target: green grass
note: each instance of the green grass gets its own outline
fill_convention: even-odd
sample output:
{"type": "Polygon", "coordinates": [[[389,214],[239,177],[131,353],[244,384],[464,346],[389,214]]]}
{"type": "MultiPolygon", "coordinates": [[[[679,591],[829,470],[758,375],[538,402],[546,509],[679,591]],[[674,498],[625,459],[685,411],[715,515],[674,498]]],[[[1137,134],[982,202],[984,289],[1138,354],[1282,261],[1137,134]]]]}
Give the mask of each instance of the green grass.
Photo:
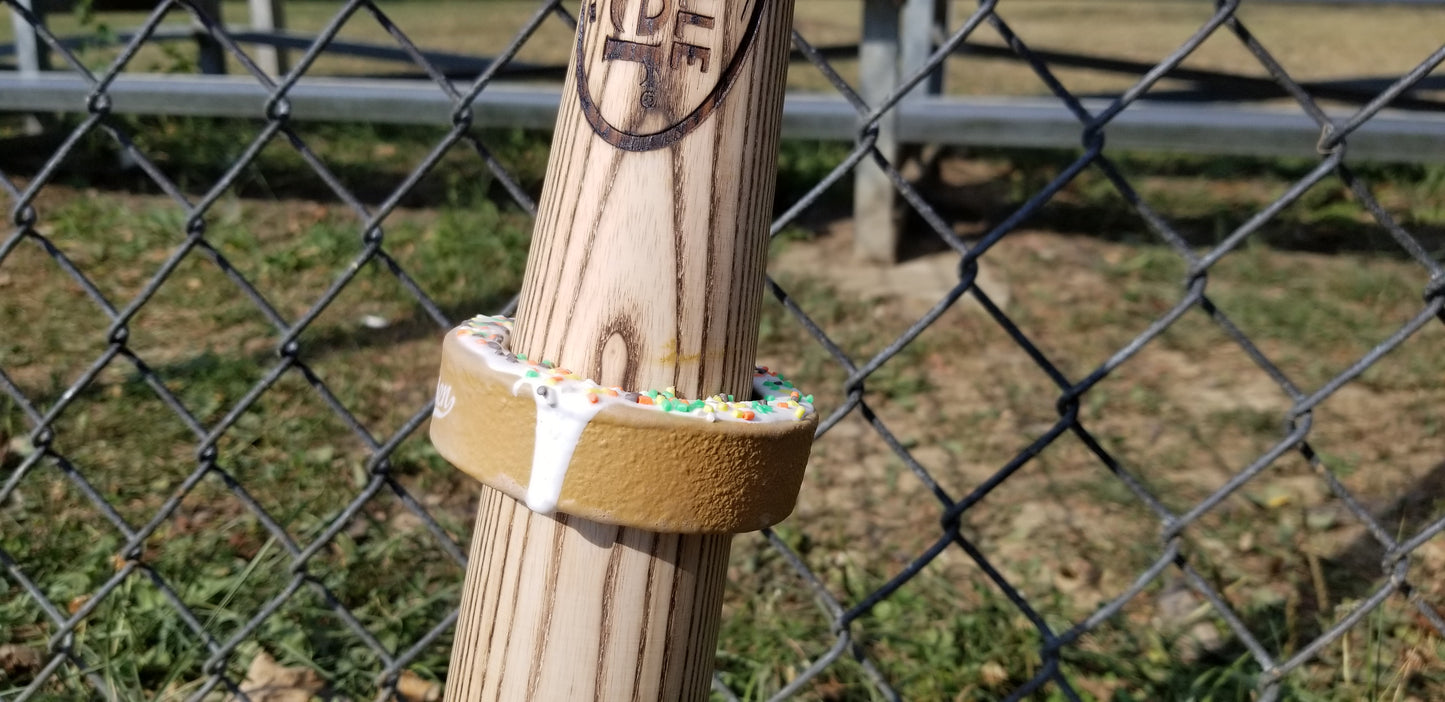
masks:
{"type": "MultiPolygon", "coordinates": [[[[1420,267],[1366,240],[1376,230],[1329,184],[1210,271],[1210,298],[1308,390],[1340,371],[1419,308],[1420,267]],[[1359,245],[1325,256],[1313,235],[1359,245]]],[[[1079,378],[1179,299],[1186,268],[1093,173],[985,257],[1010,284],[1008,315],[1079,378]]],[[[1186,508],[1282,435],[1275,406],[1238,404],[1231,383],[1209,396],[1214,377],[1243,382],[1258,374],[1203,313],[1195,311],[1083,399],[1085,421],[1107,447],[1178,508],[1186,508]]],[[[1157,522],[1076,443],[1060,442],[969,513],[964,533],[999,562],[1056,631],[1066,629],[1158,555],[1157,522]],[[1077,589],[1066,569],[1079,560],[1101,564],[1100,582],[1077,589]],[[1077,516],[1037,525],[1023,518],[1034,511],[1077,516]]],[[[1055,419],[1056,390],[988,320],[952,311],[866,382],[869,406],[955,495],[967,492],[1055,419]]],[[[1359,534],[1347,521],[1324,527],[1301,511],[1330,503],[1311,496],[1282,507],[1260,506],[1309,468],[1290,458],[1190,531],[1191,562],[1216,583],[1272,650],[1296,650],[1367,592],[1370,551],[1347,548],[1359,534]],[[1321,603],[1301,549],[1307,540],[1345,553],[1324,566],[1331,598],[1321,603]]],[[[961,553],[951,552],[853,624],[853,637],[908,699],[996,699],[1037,673],[1039,634],[961,553]]],[[[850,604],[882,585],[938,533],[938,509],[897,457],[865,428],[859,437],[842,426],[818,445],[799,514],[781,532],[837,597],[850,604]]],[[[270,144],[205,217],[207,240],[289,321],[305,313],[364,250],[362,219],[327,191],[286,143],[270,144]]],[[[384,222],[384,247],[451,318],[496,308],[519,288],[531,221],[465,147],[457,148],[384,222]]],[[[217,461],[304,549],[369,481],[366,446],[294,369],[239,416],[217,445],[217,461]]],[[[205,427],[218,421],[277,364],[281,335],[209,259],[191,255],[131,322],[129,345],[205,427]]],[[[302,362],[383,442],[431,395],[438,329],[380,260],[371,260],[300,338],[302,362]]],[[[217,473],[207,476],[142,547],[140,562],[166,580],[211,635],[224,641],[292,580],[290,558],[217,473]]],[[[89,138],[37,202],[42,231],[120,307],[141,291],[186,232],[174,204],[136,173],[107,168],[115,149],[89,138]]],[[[144,523],[195,469],[196,438],[124,359],[115,361],[59,419],[55,446],[132,527],[144,523]]],[[[455,604],[462,571],[386,488],[304,568],[389,648],[407,648],[455,604]]],[[[1406,494],[1438,455],[1439,333],[1432,325],[1355,384],[1398,412],[1331,401],[1318,411],[1317,450],[1351,488],[1381,500],[1406,494]]],[[[1259,672],[1237,642],[1188,660],[1179,634],[1150,624],[1157,583],[1106,625],[1066,651],[1065,666],[1087,700],[1246,700],[1259,672]]],[[[753,536],[735,546],[718,663],[726,681],[746,699],[767,699],[835,641],[830,622],[778,555],[753,536]]],[[[0,330],[0,365],[44,410],[104,348],[103,323],[92,302],[41,251],[26,243],[0,266],[0,330]]],[[[57,605],[77,607],[115,573],[122,540],[73,482],[44,462],[0,511],[0,545],[57,605]]],[[[134,573],[83,623],[74,643],[124,698],[190,696],[207,657],[153,583],[134,573]]],[[[1349,671],[1339,644],[1291,680],[1291,700],[1428,699],[1443,686],[1440,644],[1393,604],[1350,634],[1349,671]]],[[[1123,155],[1119,159],[1143,194],[1204,248],[1307,168],[1306,164],[1123,155]]],[[[320,671],[332,691],[355,698],[372,696],[379,664],[309,584],[242,642],[228,669],[238,680],[257,651],[320,671]]],[[[442,134],[428,129],[300,124],[301,137],[369,207],[383,201],[442,134]]],[[[147,153],[192,196],[207,191],[255,132],[255,123],[126,118],[147,153]]],[[[845,295],[823,272],[781,280],[796,302],[860,364],[886,346],[913,319],[894,298],[845,295]]],[[[986,223],[1014,209],[1068,154],[977,151],[966,156],[990,174],[977,199],[960,205],[943,186],[934,193],[954,221],[986,223]]],[[[469,484],[414,433],[391,455],[391,473],[461,543],[470,536],[469,484]]],[[[771,299],[763,311],[760,354],[779,363],[829,411],[843,401],[843,370],[771,299]]],[[[1411,229],[1432,237],[1442,230],[1438,168],[1362,167],[1362,173],[1411,229]]],[[[0,642],[43,650],[55,628],[10,578],[0,578],[0,642]]],[[[787,142],[779,158],[780,209],[847,154],[844,145],[787,142]]],[[[533,193],[545,167],[545,135],[491,130],[477,134],[533,193]]],[[[805,690],[807,700],[874,700],[867,672],[847,655],[805,690]]],[[[0,398],[0,480],[21,463],[28,424],[12,401],[0,398]]],[[[843,185],[774,246],[805,246],[849,205],[843,185]]],[[[411,666],[424,679],[444,678],[450,639],[444,636],[411,666]]],[[[71,674],[46,694],[74,700],[85,686],[71,674]]],[[[27,177],[38,164],[7,155],[6,174],[27,177]]],[[[0,695],[27,684],[24,675],[0,678],[0,695]]],[[[1432,513],[1401,517],[1405,534],[1432,513]]],[[[1415,581],[1439,579],[1434,565],[1415,581]]],[[[1063,698],[1049,686],[1036,699],[1063,698]]]]}
{"type": "MultiPolygon", "coordinates": [[[[1404,260],[1339,183],[1328,179],[1210,271],[1209,297],[1308,392],[1346,367],[1418,309],[1422,269],[1404,260]]],[[[1013,289],[1006,312],[1073,377],[1082,377],[1181,297],[1185,268],[1098,172],[1088,171],[1039,214],[987,256],[1013,289]]],[[[1281,437],[1279,397],[1241,401],[1257,371],[1201,312],[1196,310],[1083,399],[1085,421],[1101,442],[1175,510],[1187,508],[1281,437]]],[[[1293,490],[1310,469],[1291,456],[1187,532],[1190,559],[1275,652],[1291,655],[1377,585],[1378,555],[1349,520],[1322,521],[1334,499],[1293,490]],[[1323,596],[1306,551],[1322,554],[1323,596]]],[[[965,517],[964,533],[999,564],[1057,632],[1066,629],[1158,556],[1158,523],[1075,442],[1052,446],[965,517]],[[1097,584],[1073,574],[1079,561],[1099,564],[1097,584]]],[[[952,312],[866,381],[868,406],[954,495],[964,494],[1056,419],[1056,390],[988,320],[952,312]]],[[[951,551],[851,626],[854,639],[907,699],[995,700],[1038,672],[1040,635],[961,553],[951,551]]],[[[846,422],[818,445],[799,512],[780,533],[846,605],[879,588],[938,533],[938,508],[901,461],[866,428],[852,435],[846,422]]],[[[205,218],[207,239],[288,321],[303,315],[363,250],[363,223],[283,140],[270,143],[205,218]]],[[[496,308],[519,287],[531,222],[465,145],[452,150],[384,222],[384,247],[451,318],[496,308]]],[[[1433,325],[1350,386],[1365,392],[1327,401],[1311,438],[1326,467],[1383,509],[1404,536],[1441,514],[1442,505],[1388,506],[1427,483],[1441,452],[1439,326],[1433,325]]],[[[369,480],[367,447],[294,370],[239,416],[217,446],[217,463],[303,547],[319,537],[369,480]]],[[[130,346],[204,426],[217,422],[276,365],[281,336],[210,260],[192,255],[130,324],[130,346]]],[[[384,442],[431,396],[438,329],[381,261],[373,260],[300,338],[303,362],[384,442]]],[[[184,217],[152,183],[115,165],[116,148],[100,135],[86,138],[36,204],[44,231],[120,307],[138,293],[185,234],[184,217]]],[[[139,561],[166,580],[210,635],[226,641],[293,579],[290,557],[220,477],[208,475],[143,545],[139,561]]],[[[407,648],[455,605],[462,571],[386,488],[304,568],[389,649],[407,648]]],[[[119,359],[59,419],[56,446],[131,526],[142,525],[195,468],[196,439],[130,365],[119,359]]],[[[1247,700],[1260,672],[1237,641],[1191,656],[1184,632],[1153,623],[1160,582],[1065,652],[1065,669],[1086,700],[1247,700]]],[[[831,621],[786,564],[759,537],[741,537],[734,549],[718,662],[724,680],[746,700],[767,699],[836,641],[831,621]]],[[[105,347],[100,314],[46,255],[26,244],[0,266],[0,365],[44,411],[105,347]]],[[[115,573],[122,539],[60,468],[44,462],[0,510],[0,545],[58,606],[78,608],[115,573]]],[[[74,645],[122,699],[184,699],[194,692],[208,656],[145,573],[133,573],[78,627],[74,645]]],[[[1336,8],[1304,15],[1294,6],[1247,5],[1241,16],[1299,78],[1337,78],[1367,64],[1380,74],[1403,71],[1439,44],[1440,18],[1409,8],[1336,8]]],[[[1286,700],[1427,700],[1445,695],[1445,650],[1404,604],[1392,601],[1290,679],[1286,700]]],[[[1142,196],[1204,251],[1313,167],[1309,161],[1112,154],[1142,196]]],[[[1107,51],[1146,61],[1166,54],[1210,12],[1206,4],[1106,1],[1081,14],[1050,0],[1003,4],[1002,15],[1035,48],[1107,51]],[[1156,31],[1137,32],[1142,11],[1156,31]]],[[[319,671],[335,694],[372,698],[380,665],[310,585],[242,640],[227,669],[238,680],[257,651],[319,671]]],[[[439,129],[297,123],[298,135],[368,207],[382,203],[443,134],[439,129]]],[[[1075,153],[976,149],[956,156],[979,170],[970,182],[924,184],[950,221],[985,231],[1057,174],[1075,153]]],[[[262,128],[258,121],[126,118],[117,121],[190,197],[205,193],[262,128]]],[[[860,364],[886,346],[912,319],[893,298],[854,298],[821,275],[783,278],[795,301],[860,364]]],[[[1445,250],[1445,167],[1357,164],[1356,172],[1438,259],[1445,250]]],[[[391,474],[461,543],[471,534],[470,485],[414,433],[391,454],[391,474]]],[[[429,2],[387,4],[384,11],[429,48],[464,51],[501,44],[533,3],[489,2],[480,28],[429,2]]],[[[825,410],[839,406],[844,371],[772,300],[764,307],[760,352],[816,393],[825,410]]],[[[792,203],[848,153],[842,143],[784,142],[779,156],[778,207],[792,203]]],[[[951,66],[947,90],[965,94],[1039,94],[1044,86],[1017,64],[969,58],[951,66]]],[[[55,627],[12,579],[0,576],[0,642],[44,651],[55,627]]],[[[498,129],[475,133],[533,194],[545,171],[547,135],[498,129]]],[[[803,1],[797,9],[805,35],[823,45],[856,39],[859,3],[803,1]]],[[[875,700],[867,671],[847,653],[804,690],[805,700],[875,700]]],[[[774,246],[804,246],[850,206],[846,178],[774,246]]],[[[0,396],[0,481],[23,461],[28,423],[13,402],[0,396]]],[[[1224,35],[1209,40],[1188,65],[1260,74],[1258,64],[1224,35]]],[[[133,69],[192,71],[189,45],[145,48],[133,69]]],[[[553,21],[519,59],[552,64],[564,58],[568,32],[553,21]]],[[[451,640],[445,635],[410,666],[426,680],[443,679],[451,640]]],[[[313,32],[335,11],[334,3],[288,4],[293,28],[313,32]]],[[[131,27],[139,16],[102,13],[83,28],[72,15],[55,18],[60,32],[131,27]]],[[[396,65],[328,55],[316,74],[393,71],[396,65]]],[[[1059,76],[1075,91],[1119,90],[1129,80],[1065,70],[1059,76]]],[[[1412,581],[1427,588],[1445,577],[1433,550],[1413,562],[1412,581]]],[[[379,24],[360,14],[343,29],[343,38],[389,42],[379,24]]],[[[44,152],[0,156],[7,176],[32,176],[44,152]]],[[[84,699],[86,684],[69,670],[42,698],[84,699]]],[[[793,89],[826,89],[817,72],[800,65],[789,76],[793,89]]],[[[0,671],[0,698],[28,684],[27,671],[0,671]]],[[[114,49],[84,50],[86,64],[104,67],[114,49]]],[[[228,19],[244,17],[242,3],[226,3],[228,19]]],[[[0,116],[0,139],[20,122],[0,116]]],[[[1047,685],[1035,699],[1063,699],[1047,685]]]]}
{"type": "MultiPolygon", "coordinates": [[[[304,547],[324,530],[367,480],[365,447],[298,374],[292,371],[237,420],[218,445],[218,462],[304,547]]],[[[192,255],[130,323],[131,345],[182,404],[206,427],[214,424],[275,365],[279,334],[209,260],[192,255]]],[[[372,260],[301,338],[306,363],[384,441],[428,395],[412,382],[434,372],[435,327],[380,261],[372,260]],[[367,315],[386,320],[385,331],[365,331],[358,320],[367,315]]],[[[489,178],[453,167],[417,197],[436,198],[423,209],[406,207],[388,219],[384,241],[388,251],[450,315],[499,306],[518,286],[531,224],[526,214],[488,198],[489,178]]],[[[57,446],[132,526],[140,526],[195,467],[194,437],[127,362],[113,363],[59,420],[57,446]]],[[[389,491],[385,492],[310,562],[309,571],[391,649],[409,646],[453,606],[462,573],[389,491]]],[[[289,557],[214,474],[203,481],[147,543],[143,561],[171,584],[212,636],[223,642],[288,581],[289,557]]],[[[285,202],[232,195],[223,199],[206,219],[208,239],[288,319],[299,317],[363,250],[360,218],[335,203],[285,202]]],[[[140,183],[111,182],[107,192],[40,203],[45,233],[120,307],[140,291],[166,253],[183,239],[184,222],[175,207],[140,183]]],[[[47,463],[21,485],[17,499],[0,512],[0,544],[62,605],[95,590],[114,574],[112,559],[121,542],[84,496],[47,463]],[[50,530],[52,519],[75,528],[50,530]]],[[[29,333],[4,335],[0,363],[43,408],[54,402],[104,343],[97,329],[76,329],[76,321],[97,319],[95,307],[36,248],[25,246],[6,261],[5,273],[14,272],[0,324],[29,333]]],[[[151,583],[135,574],[101,606],[77,636],[78,647],[126,697],[196,680],[207,657],[151,583]]],[[[231,669],[244,678],[244,662],[263,646],[284,663],[315,665],[338,691],[370,688],[378,663],[308,587],[246,641],[231,669]]],[[[192,150],[153,144],[186,189],[203,188],[237,142],[203,137],[207,125],[183,120],[159,132],[192,150]]],[[[457,480],[421,436],[412,436],[391,456],[392,474],[425,495],[457,480]]],[[[272,148],[239,179],[239,192],[302,189],[295,156],[272,148]]],[[[7,579],[3,630],[7,641],[42,647],[51,627],[7,579]]],[[[370,151],[388,144],[385,133],[322,129],[317,141],[345,177],[360,162],[353,145],[370,151]]],[[[12,401],[0,401],[0,434],[18,438],[28,430],[12,401]]],[[[435,678],[445,666],[446,648],[432,647],[414,669],[435,678]]],[[[437,514],[454,538],[465,539],[470,521],[444,509],[437,514]]],[[[404,150],[435,135],[397,134],[404,150]]],[[[21,458],[12,452],[4,464],[7,473],[21,458]]],[[[84,175],[70,172],[65,179],[77,186],[84,175]]],[[[107,159],[102,151],[76,161],[107,159]]]]}

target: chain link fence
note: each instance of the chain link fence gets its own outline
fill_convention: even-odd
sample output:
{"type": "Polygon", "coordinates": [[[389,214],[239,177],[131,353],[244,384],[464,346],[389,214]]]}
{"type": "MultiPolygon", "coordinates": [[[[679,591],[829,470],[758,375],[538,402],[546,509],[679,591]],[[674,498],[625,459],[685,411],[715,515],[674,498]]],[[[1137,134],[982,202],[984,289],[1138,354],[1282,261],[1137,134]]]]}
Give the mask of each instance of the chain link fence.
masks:
{"type": "MultiPolygon", "coordinates": [[[[817,433],[822,447],[842,421],[862,419],[892,451],[907,473],[937,499],[937,529],[926,548],[906,555],[896,573],[861,594],[841,591],[786,533],[765,532],[766,545],[794,574],[794,589],[817,602],[830,633],[768,696],[844,700],[827,686],[843,665],[861,671],[858,698],[898,698],[900,687],[867,639],[868,619],[946,553],[963,553],[1008,605],[990,612],[1030,628],[1036,659],[1026,672],[978,693],[1007,698],[1094,699],[1069,672],[1095,635],[1143,594],[1170,578],[1186,588],[1240,645],[1258,700],[1287,697],[1291,675],[1362,626],[1388,602],[1408,603],[1422,636],[1445,636],[1445,622],[1410,569],[1412,554],[1445,531],[1439,512],[1404,534],[1352,492],[1312,445],[1316,408],[1435,321],[1445,321],[1445,270],[1428,247],[1390,212],[1348,157],[1350,136],[1445,61],[1444,45],[1344,119],[1332,118],[1240,19],[1238,1],[1218,3],[1197,31],[1103,109],[1089,110],[1006,20],[1010,3],[989,0],[974,7],[891,97],[868,105],[806,36],[794,31],[794,46],[858,112],[860,126],[850,152],[777,217],[772,232],[781,233],[863,163],[878,166],[922,225],[955,254],[957,277],[949,292],[882,349],[861,359],[800,299],[770,278],[769,291],[846,376],[817,433]],[[1202,250],[1142,196],[1106,146],[1110,125],[1209,38],[1234,38],[1320,128],[1319,161],[1269,204],[1202,250]],[[1418,309],[1410,319],[1319,385],[1302,386],[1211,297],[1211,271],[1329,176],[1338,179],[1404,256],[1420,264],[1418,309]],[[1077,118],[1081,151],[1013,211],[978,236],[962,237],[908,177],[876,147],[880,121],[964,42],[984,32],[1000,39],[1077,118]],[[1143,330],[1087,373],[1074,375],[976,282],[988,254],[1086,171],[1101,175],[1186,270],[1177,295],[1143,330]],[[1083,409],[1104,381],[1191,313],[1207,317],[1290,402],[1273,445],[1182,510],[1139,476],[1090,428],[1083,409]],[[1214,577],[1199,569],[1186,532],[1285,456],[1297,455],[1384,553],[1370,587],[1342,614],[1287,648],[1243,613],[1214,577]],[[925,332],[969,296],[1051,383],[1058,417],[983,480],[967,485],[945,478],[878,412],[868,384],[925,332]],[[1083,619],[1062,621],[969,533],[970,514],[1052,445],[1071,436],[1082,442],[1100,469],[1094,479],[1115,483],[1158,520],[1158,541],[1146,545],[1148,565],[1083,619]]],[[[424,442],[428,388],[413,388],[401,422],[380,422],[363,406],[390,399],[352,396],[302,341],[307,332],[372,269],[385,272],[394,294],[413,301],[438,331],[479,310],[446,310],[405,266],[388,229],[423,180],[461,158],[481,163],[521,211],[535,213],[534,183],[516,177],[472,122],[473,104],[541,26],[575,21],[561,1],[541,2],[489,68],[461,90],[427,59],[382,4],[359,0],[345,3],[283,78],[264,74],[223,28],[190,2],[159,3],[107,68],[95,71],[42,26],[35,27],[60,66],[91,85],[84,113],[27,176],[0,172],[8,222],[0,247],[0,275],[25,251],[38,252],[88,300],[90,315],[68,322],[100,348],[52,393],[38,392],[0,358],[0,386],[16,418],[9,456],[0,466],[0,513],[18,511],[17,501],[44,478],[61,482],[86,508],[54,513],[40,528],[119,538],[109,575],[78,598],[58,600],[56,585],[70,565],[28,548],[25,533],[0,543],[0,597],[36,613],[30,632],[45,642],[26,674],[0,679],[0,695],[15,700],[126,697],[107,667],[123,643],[79,645],[87,627],[126,613],[106,606],[139,587],[178,624],[164,634],[199,652],[158,695],[186,699],[272,699],[246,683],[245,645],[303,601],[357,653],[380,698],[424,699],[427,693],[408,692],[418,660],[444,658],[456,618],[454,589],[403,615],[410,623],[406,636],[378,635],[373,603],[359,606],[337,578],[391,565],[325,556],[381,499],[394,500],[460,585],[466,535],[434,519],[437,502],[417,492],[394,467],[397,447],[424,442]],[[381,25],[454,106],[450,125],[415,166],[369,205],[290,120],[288,94],[350,21],[368,17],[381,25]],[[200,189],[185,187],[112,110],[107,88],[168,16],[192,17],[267,94],[259,130],[225,171],[200,189]],[[217,231],[228,193],[264,150],[281,145],[354,219],[354,254],[303,307],[282,305],[229,257],[217,231]],[[145,279],[121,297],[48,233],[45,195],[87,139],[109,139],[179,212],[145,279]],[[210,262],[197,287],[229,286],[266,320],[272,356],[224,406],[199,409],[132,339],[131,326],[183,267],[210,262]],[[365,446],[365,464],[339,507],[298,537],[293,520],[252,493],[260,474],[227,458],[224,445],[280,385],[300,380],[314,399],[365,446]],[[119,368],[178,419],[190,467],[139,513],[107,487],[109,466],[78,457],[89,433],[65,420],[96,398],[101,378],[119,368]],[[282,563],[264,589],[260,605],[218,629],[217,602],[235,593],[197,599],[154,564],[153,543],[195,512],[193,500],[220,493],[259,526],[282,563]]],[[[718,677],[714,693],[724,699],[756,698],[761,692],[718,677]]],[[[12,314],[0,335],[20,339],[35,322],[12,314]]],[[[7,10],[31,18],[24,4],[3,0],[7,10]]],[[[0,289],[5,305],[26,291],[0,289]]]]}

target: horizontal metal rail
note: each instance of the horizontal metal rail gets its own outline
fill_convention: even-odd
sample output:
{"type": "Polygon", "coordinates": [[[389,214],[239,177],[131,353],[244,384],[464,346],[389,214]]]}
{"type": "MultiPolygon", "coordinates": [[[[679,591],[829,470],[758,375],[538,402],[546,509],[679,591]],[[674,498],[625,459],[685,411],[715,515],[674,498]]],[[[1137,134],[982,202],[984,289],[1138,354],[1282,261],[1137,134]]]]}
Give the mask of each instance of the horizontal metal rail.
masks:
{"type": "MultiPolygon", "coordinates": [[[[1248,101],[1287,98],[1288,94],[1273,80],[1265,77],[1194,68],[1175,67],[1164,77],[1197,85],[1194,89],[1152,92],[1153,99],[1179,101],[1248,101]]],[[[1136,76],[1145,75],[1155,64],[1103,55],[1034,49],[1033,56],[1052,65],[1136,76]]],[[[1383,76],[1300,82],[1316,98],[1363,104],[1393,83],[1393,77],[1383,76]]],[[[468,80],[490,69],[494,59],[489,57],[424,49],[421,53],[441,74],[455,80],[468,80]]],[[[327,45],[327,53],[412,65],[412,55],[395,45],[337,39],[327,45]]],[[[235,29],[228,31],[232,39],[240,43],[300,51],[308,50],[316,40],[314,35],[283,30],[261,31],[235,29]]],[[[499,75],[514,80],[553,80],[559,82],[565,77],[566,64],[534,64],[513,60],[499,68],[499,75]]],[[[1404,109],[1445,110],[1445,102],[1410,94],[1445,90],[1445,76],[1426,76],[1392,104],[1404,109]]],[[[127,44],[135,38],[134,30],[116,32],[107,39],[90,35],[60,37],[59,42],[68,49],[127,44]]],[[[1023,60],[1008,47],[964,42],[952,53],[962,56],[974,56],[1018,62],[1023,60]]],[[[196,30],[189,26],[162,27],[150,33],[149,40],[157,43],[195,40],[196,30]]],[[[840,44],[814,47],[818,53],[832,60],[858,59],[858,44],[840,44]]],[[[16,55],[14,44],[0,44],[0,58],[16,55]]],[[[806,60],[801,52],[794,50],[790,60],[797,62],[806,60]]],[[[408,76],[382,74],[370,78],[413,78],[408,76]]]]}
{"type": "MultiPolygon", "coordinates": [[[[407,64],[411,65],[412,57],[402,48],[376,43],[336,39],[327,44],[327,54],[407,64]]],[[[229,36],[238,43],[260,45],[303,52],[315,42],[315,35],[277,30],[267,32],[239,29],[228,31],[229,36]]],[[[432,50],[422,53],[442,74],[455,77],[478,75],[491,67],[493,60],[487,57],[432,50]]],[[[58,37],[60,45],[72,50],[110,46],[124,46],[136,39],[136,30],[117,31],[107,38],[90,35],[58,37]]],[[[514,60],[500,70],[505,76],[520,78],[560,78],[566,66],[556,65],[539,66],[514,60]]],[[[153,43],[194,41],[198,32],[190,26],[163,26],[146,35],[146,40],[153,43]]],[[[17,52],[15,45],[0,43],[0,58],[15,56],[17,52]]]]}
{"type": "MultiPolygon", "coordinates": [[[[1175,152],[1267,156],[1315,156],[1320,130],[1303,113],[1258,106],[1135,103],[1109,123],[1104,133],[1110,145],[1117,148],[1175,152]]],[[[1080,123],[1057,101],[1046,98],[946,97],[908,99],[899,106],[899,131],[914,143],[1068,149],[1080,146],[1080,123]]],[[[307,121],[355,121],[358,115],[379,123],[448,125],[456,106],[433,84],[425,81],[324,78],[302,80],[288,92],[291,119],[307,121]]],[[[263,119],[267,93],[253,78],[237,76],[122,75],[107,90],[113,113],[248,118],[263,119]]],[[[1385,112],[1349,136],[1348,148],[1352,158],[1404,162],[1445,162],[1445,115],[1385,112]]],[[[80,77],[68,72],[45,72],[33,77],[0,72],[0,112],[83,112],[93,88],[80,77]]],[[[476,125],[550,129],[554,123],[560,95],[556,86],[493,85],[483,91],[472,112],[476,125]]],[[[783,129],[788,138],[850,140],[858,134],[857,112],[841,96],[791,93],[785,101],[783,129]]],[[[1096,112],[1108,101],[1084,101],[1085,106],[1096,112]]]]}

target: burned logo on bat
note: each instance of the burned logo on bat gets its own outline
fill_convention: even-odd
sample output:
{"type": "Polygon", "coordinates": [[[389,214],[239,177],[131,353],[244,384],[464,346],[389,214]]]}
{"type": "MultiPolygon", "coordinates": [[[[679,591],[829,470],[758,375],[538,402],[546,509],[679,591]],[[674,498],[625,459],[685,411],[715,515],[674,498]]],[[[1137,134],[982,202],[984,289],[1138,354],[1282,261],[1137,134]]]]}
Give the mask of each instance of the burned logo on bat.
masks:
{"type": "Polygon", "coordinates": [[[584,7],[577,35],[576,82],[580,107],[596,134],[616,147],[634,151],[646,151],[671,145],[708,119],[730,89],[754,43],[765,0],[593,0],[584,7]]]}

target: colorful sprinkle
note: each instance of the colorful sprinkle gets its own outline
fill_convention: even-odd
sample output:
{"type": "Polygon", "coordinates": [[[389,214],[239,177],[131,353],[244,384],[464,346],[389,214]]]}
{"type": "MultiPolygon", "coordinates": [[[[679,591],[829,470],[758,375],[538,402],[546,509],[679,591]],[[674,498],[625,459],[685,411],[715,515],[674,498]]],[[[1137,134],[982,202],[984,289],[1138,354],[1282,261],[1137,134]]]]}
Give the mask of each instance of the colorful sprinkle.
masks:
{"type": "Polygon", "coordinates": [[[488,357],[495,352],[514,365],[512,371],[534,389],[554,387],[561,393],[584,393],[589,404],[600,404],[603,394],[622,402],[653,407],[661,411],[682,413],[716,422],[720,416],[730,420],[750,421],[803,420],[814,412],[812,395],[802,395],[792,383],[766,366],[756,365],[752,384],[753,393],[740,398],[736,395],[719,393],[702,399],[682,398],[674,386],[637,393],[617,387],[604,387],[550,360],[529,358],[524,354],[511,354],[506,346],[515,325],[508,318],[480,316],[469,321],[456,331],[459,337],[476,340],[471,348],[479,353],[485,348],[488,357]]]}

